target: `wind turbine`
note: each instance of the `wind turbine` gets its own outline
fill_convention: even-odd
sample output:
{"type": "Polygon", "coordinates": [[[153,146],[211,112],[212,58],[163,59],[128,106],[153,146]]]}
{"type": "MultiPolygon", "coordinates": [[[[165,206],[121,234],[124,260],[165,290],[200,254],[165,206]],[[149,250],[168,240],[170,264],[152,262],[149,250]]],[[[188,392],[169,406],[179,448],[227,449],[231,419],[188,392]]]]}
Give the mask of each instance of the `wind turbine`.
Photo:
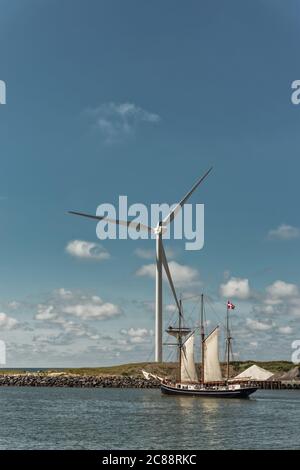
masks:
{"type": "Polygon", "coordinates": [[[144,230],[151,234],[155,234],[156,242],[156,288],[155,311],[155,362],[162,362],[162,267],[164,267],[178,310],[181,310],[180,304],[178,300],[172,279],[165,251],[163,245],[163,234],[167,227],[173,220],[193,193],[212,170],[212,166],[193,186],[191,189],[175,207],[164,219],[160,220],[155,228],[146,225],[138,222],[113,219],[104,216],[100,216],[74,211],[69,211],[70,214],[81,216],[100,221],[104,219],[108,222],[133,228],[140,230],[144,230]]]}

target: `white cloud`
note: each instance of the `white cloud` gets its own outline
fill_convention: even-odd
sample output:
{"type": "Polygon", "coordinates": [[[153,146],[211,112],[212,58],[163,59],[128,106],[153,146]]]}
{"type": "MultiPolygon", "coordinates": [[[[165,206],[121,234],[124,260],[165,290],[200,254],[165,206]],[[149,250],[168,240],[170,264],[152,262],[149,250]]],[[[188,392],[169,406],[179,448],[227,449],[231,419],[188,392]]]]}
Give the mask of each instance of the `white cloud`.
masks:
{"type": "Polygon", "coordinates": [[[2,329],[9,330],[15,328],[18,324],[19,322],[15,319],[16,318],[10,317],[6,314],[2,312],[0,314],[0,329],[2,329]]]}
{"type": "Polygon", "coordinates": [[[300,316],[300,297],[296,297],[298,298],[293,298],[289,301],[290,307],[289,305],[290,313],[295,316],[300,316]]]}
{"type": "Polygon", "coordinates": [[[170,263],[169,261],[169,267],[174,284],[181,285],[188,285],[192,283],[200,281],[199,280],[199,273],[197,269],[189,266],[180,264],[175,261],[171,261],[170,263]]]}
{"type": "Polygon", "coordinates": [[[87,110],[87,114],[92,118],[94,127],[100,131],[106,143],[111,144],[127,136],[134,134],[138,126],[143,123],[157,124],[160,120],[159,115],[148,111],[141,108],[132,103],[124,102],[126,103],[117,103],[111,102],[109,103],[105,103],[96,108],[87,110]]]}
{"type": "Polygon", "coordinates": [[[80,339],[85,338],[95,341],[100,339],[100,335],[93,329],[85,325],[71,321],[62,318],[58,318],[52,321],[61,327],[62,331],[59,331],[58,333],[42,335],[36,335],[33,339],[34,343],[35,342],[53,345],[63,345],[70,344],[74,342],[74,338],[80,339]]]}
{"type": "Polygon", "coordinates": [[[85,319],[93,318],[102,320],[117,316],[121,314],[120,308],[116,305],[112,303],[104,303],[100,304],[98,302],[94,303],[89,303],[70,305],[63,307],[62,312],[76,316],[85,319]]]}
{"type": "Polygon", "coordinates": [[[267,331],[272,329],[273,327],[273,325],[271,324],[267,324],[253,319],[247,318],[246,323],[248,327],[252,330],[257,331],[267,331]]]}
{"type": "Polygon", "coordinates": [[[144,277],[142,276],[148,277],[155,278],[155,274],[156,266],[155,264],[147,264],[149,265],[144,265],[140,267],[136,273],[137,276],[144,277]]]}
{"type": "Polygon", "coordinates": [[[46,321],[52,320],[56,318],[57,317],[57,313],[55,313],[53,305],[49,305],[39,304],[37,307],[37,312],[34,318],[37,320],[46,321]]]}
{"type": "Polygon", "coordinates": [[[53,292],[54,296],[49,299],[48,303],[37,305],[37,312],[34,318],[37,320],[44,321],[59,325],[65,327],[67,324],[65,319],[65,315],[73,315],[84,320],[91,319],[102,320],[114,317],[120,315],[122,312],[118,305],[108,302],[104,302],[99,296],[93,295],[91,296],[83,295],[79,292],[66,291],[63,287],[53,292]]]}
{"type": "Polygon", "coordinates": [[[278,330],[279,332],[283,334],[287,334],[287,335],[292,333],[293,331],[293,329],[289,326],[281,326],[283,327],[279,327],[278,330]]]}
{"type": "Polygon", "coordinates": [[[260,297],[260,303],[253,306],[254,313],[258,315],[262,314],[271,315],[284,316],[286,317],[290,315],[295,316],[300,316],[300,296],[299,287],[295,284],[286,282],[281,280],[277,280],[265,288],[265,292],[260,297]]]}
{"type": "Polygon", "coordinates": [[[68,299],[72,298],[73,293],[69,290],[64,289],[66,288],[60,288],[54,291],[55,294],[63,299],[68,299]]]}
{"type": "Polygon", "coordinates": [[[267,286],[266,290],[267,296],[266,303],[274,301],[279,301],[283,299],[290,298],[297,296],[299,292],[297,285],[279,280],[277,280],[272,284],[268,286],[267,286]]]}
{"type": "Polygon", "coordinates": [[[250,290],[249,283],[248,279],[244,279],[233,277],[231,277],[228,281],[220,286],[220,291],[222,296],[229,299],[231,298],[235,298],[243,300],[248,299],[250,296],[250,290]]]}
{"type": "Polygon", "coordinates": [[[274,229],[270,230],[268,234],[268,238],[272,240],[290,240],[300,238],[300,228],[285,224],[283,224],[274,229]]]}
{"type": "Polygon", "coordinates": [[[101,261],[109,258],[110,254],[99,244],[92,242],[85,241],[81,240],[73,240],[68,243],[66,247],[66,251],[71,255],[80,258],[85,259],[96,260],[101,261]]]}
{"type": "Polygon", "coordinates": [[[123,328],[120,332],[123,336],[127,337],[126,343],[127,342],[133,344],[139,344],[143,343],[148,342],[151,336],[153,336],[153,332],[152,330],[148,330],[145,328],[131,328],[127,330],[123,328]]]}
{"type": "Polygon", "coordinates": [[[271,315],[275,313],[276,312],[275,307],[273,304],[269,305],[269,304],[265,305],[257,305],[253,307],[253,309],[256,313],[260,314],[264,314],[271,315]]]}
{"type": "MultiPolygon", "coordinates": [[[[180,286],[189,285],[196,282],[199,282],[199,274],[198,270],[192,267],[185,265],[180,264],[175,261],[169,262],[169,267],[173,281],[175,285],[180,286]]],[[[143,276],[153,278],[155,278],[156,268],[156,264],[150,264],[140,267],[136,273],[137,276],[143,276]]],[[[164,278],[166,281],[166,277],[164,274],[164,278]]]]}

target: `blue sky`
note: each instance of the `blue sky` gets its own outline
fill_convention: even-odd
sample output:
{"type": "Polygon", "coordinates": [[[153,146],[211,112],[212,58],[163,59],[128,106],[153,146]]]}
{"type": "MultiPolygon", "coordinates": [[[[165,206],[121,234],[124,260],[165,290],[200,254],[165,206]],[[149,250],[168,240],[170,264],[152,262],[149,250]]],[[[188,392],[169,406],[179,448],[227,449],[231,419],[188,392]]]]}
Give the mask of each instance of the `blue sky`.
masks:
{"type": "MultiPolygon", "coordinates": [[[[209,294],[219,317],[223,317],[227,295],[237,306],[232,320],[237,351],[241,359],[291,358],[291,342],[300,338],[299,249],[300,240],[298,203],[299,197],[300,106],[291,104],[291,82],[300,78],[298,54],[300,10],[299,3],[264,0],[248,3],[237,1],[129,1],[35,0],[17,1],[0,0],[0,77],[7,85],[7,104],[0,106],[1,171],[0,209],[1,214],[0,315],[1,338],[7,342],[7,366],[98,365],[150,359],[153,355],[154,301],[154,280],[150,277],[137,275],[143,266],[154,262],[147,250],[154,249],[153,241],[101,241],[102,249],[109,254],[101,260],[82,258],[82,244],[70,254],[66,248],[74,240],[98,243],[94,222],[65,215],[68,209],[94,212],[101,202],[117,203],[119,195],[127,195],[130,203],[176,202],[209,166],[214,165],[213,172],[190,201],[205,204],[205,246],[200,252],[186,252],[182,241],[171,241],[167,244],[177,276],[178,291],[209,294]],[[126,132],[120,125],[119,106],[127,103],[132,106],[134,118],[126,132]],[[110,105],[109,127],[98,124],[110,105]],[[182,281],[182,267],[189,267],[191,276],[182,281]]],[[[165,285],[165,306],[172,301],[165,285]]],[[[165,307],[164,318],[167,323],[170,308],[165,307]]]]}

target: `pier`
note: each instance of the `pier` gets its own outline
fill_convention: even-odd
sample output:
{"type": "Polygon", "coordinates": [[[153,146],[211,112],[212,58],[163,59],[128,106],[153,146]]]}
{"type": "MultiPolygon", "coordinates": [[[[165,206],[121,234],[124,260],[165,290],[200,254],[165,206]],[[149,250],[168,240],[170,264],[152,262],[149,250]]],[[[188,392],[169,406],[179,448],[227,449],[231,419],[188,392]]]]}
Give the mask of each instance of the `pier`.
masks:
{"type": "Polygon", "coordinates": [[[250,381],[251,385],[258,387],[260,389],[266,389],[270,390],[270,389],[274,390],[283,389],[295,389],[300,390],[300,381],[283,381],[277,380],[271,381],[273,380],[268,380],[266,381],[250,381]]]}

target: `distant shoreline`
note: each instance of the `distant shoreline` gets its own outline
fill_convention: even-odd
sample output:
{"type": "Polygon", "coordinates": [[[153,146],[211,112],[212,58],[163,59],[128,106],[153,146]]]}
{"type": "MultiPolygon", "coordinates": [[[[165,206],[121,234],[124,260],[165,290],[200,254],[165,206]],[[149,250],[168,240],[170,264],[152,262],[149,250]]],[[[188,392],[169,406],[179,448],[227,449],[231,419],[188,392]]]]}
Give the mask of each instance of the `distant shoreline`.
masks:
{"type": "MultiPolygon", "coordinates": [[[[134,363],[108,367],[83,368],[31,369],[4,369],[0,370],[0,387],[54,387],[77,388],[135,388],[140,389],[159,388],[160,383],[154,379],[146,380],[141,370],[145,370],[161,377],[167,377],[172,380],[176,379],[178,368],[178,363],[134,363]]],[[[246,369],[251,365],[256,364],[274,373],[274,379],[257,382],[258,388],[300,388],[300,381],[286,381],[281,384],[280,375],[284,374],[292,369],[296,365],[287,361],[271,361],[265,362],[251,361],[233,362],[230,367],[230,376],[234,377],[242,371],[246,369]]],[[[226,373],[226,364],[222,364],[224,377],[226,373]]]]}
{"type": "MultiPolygon", "coordinates": [[[[142,369],[161,376],[175,376],[178,364],[173,362],[162,363],[148,362],[142,362],[140,363],[130,363],[113,366],[95,367],[80,367],[76,368],[70,367],[48,367],[32,368],[28,367],[4,368],[0,368],[0,376],[4,375],[34,373],[40,372],[42,374],[46,374],[63,373],[72,375],[87,376],[106,376],[143,377],[142,373],[142,369]]],[[[245,360],[247,361],[232,361],[230,367],[231,371],[231,375],[236,375],[243,371],[252,365],[255,364],[274,373],[274,374],[287,372],[295,366],[292,362],[282,360],[264,361],[245,360]]],[[[225,368],[225,364],[220,365],[225,368]]]]}

